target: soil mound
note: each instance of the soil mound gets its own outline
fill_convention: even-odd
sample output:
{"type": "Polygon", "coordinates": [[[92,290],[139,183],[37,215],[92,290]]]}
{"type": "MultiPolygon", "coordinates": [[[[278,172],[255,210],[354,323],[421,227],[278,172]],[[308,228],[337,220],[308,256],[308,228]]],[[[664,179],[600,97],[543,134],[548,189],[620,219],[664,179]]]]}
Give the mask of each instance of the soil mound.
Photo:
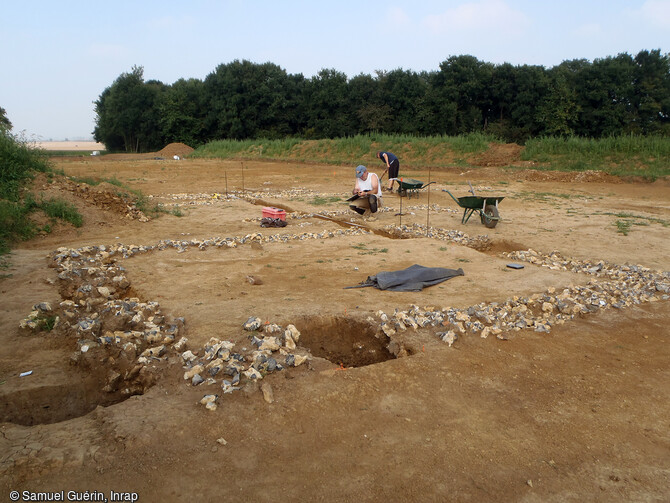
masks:
{"type": "Polygon", "coordinates": [[[193,148],[183,143],[178,142],[176,143],[171,143],[164,147],[163,149],[156,153],[158,156],[171,158],[175,156],[183,157],[193,152],[194,150],[193,148]]]}
{"type": "Polygon", "coordinates": [[[193,152],[193,148],[183,143],[176,142],[168,144],[164,148],[157,152],[139,153],[125,153],[107,154],[103,156],[93,158],[93,159],[106,160],[135,160],[164,159],[172,159],[175,155],[182,158],[193,152]]]}

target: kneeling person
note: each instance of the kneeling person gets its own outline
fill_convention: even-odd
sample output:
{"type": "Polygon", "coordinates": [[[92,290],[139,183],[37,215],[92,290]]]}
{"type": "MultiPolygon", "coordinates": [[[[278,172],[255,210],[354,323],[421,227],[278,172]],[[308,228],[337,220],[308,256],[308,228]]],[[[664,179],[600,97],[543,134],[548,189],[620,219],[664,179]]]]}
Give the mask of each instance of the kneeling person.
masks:
{"type": "Polygon", "coordinates": [[[365,166],[359,165],[356,169],[356,181],[355,186],[352,192],[357,197],[349,207],[361,215],[364,215],[368,209],[372,214],[376,213],[381,205],[381,200],[382,192],[378,176],[374,173],[368,172],[365,166]]]}

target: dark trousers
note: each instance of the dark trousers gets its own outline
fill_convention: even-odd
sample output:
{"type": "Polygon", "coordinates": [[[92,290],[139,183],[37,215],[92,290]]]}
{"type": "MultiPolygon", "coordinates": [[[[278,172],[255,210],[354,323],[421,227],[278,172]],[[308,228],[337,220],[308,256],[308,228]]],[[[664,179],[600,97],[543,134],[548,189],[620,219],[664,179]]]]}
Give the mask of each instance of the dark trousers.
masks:
{"type": "Polygon", "coordinates": [[[376,213],[378,210],[378,199],[376,195],[370,194],[365,197],[361,197],[356,200],[357,205],[350,205],[350,209],[354,210],[361,215],[363,215],[368,207],[372,213],[376,213]]]}

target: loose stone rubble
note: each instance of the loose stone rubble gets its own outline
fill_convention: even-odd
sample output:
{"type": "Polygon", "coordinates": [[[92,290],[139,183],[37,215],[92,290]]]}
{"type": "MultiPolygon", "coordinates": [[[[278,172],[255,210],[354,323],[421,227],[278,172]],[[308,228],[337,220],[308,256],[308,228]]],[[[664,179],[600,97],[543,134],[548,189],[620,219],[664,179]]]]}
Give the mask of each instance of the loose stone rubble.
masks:
{"type": "MultiPolygon", "coordinates": [[[[220,384],[223,394],[231,393],[242,388],[244,383],[261,381],[267,374],[283,370],[287,367],[296,367],[307,361],[310,356],[302,349],[303,354],[297,353],[295,341],[299,340],[300,332],[292,325],[288,325],[285,329],[278,325],[268,323],[263,325],[259,317],[250,317],[243,325],[244,329],[253,333],[250,337],[251,345],[258,348],[244,354],[233,351],[235,344],[229,341],[222,341],[216,338],[211,338],[202,350],[196,352],[186,351],[181,355],[184,367],[184,380],[190,381],[191,386],[220,384]],[[194,356],[201,353],[201,357],[194,356]]],[[[203,398],[200,403],[206,406],[207,410],[216,410],[216,400],[219,396],[208,393],[203,398]]],[[[269,385],[261,388],[265,400],[269,403],[275,401],[269,385]]]]}
{"type": "Polygon", "coordinates": [[[415,224],[398,226],[390,225],[384,228],[395,234],[408,235],[419,237],[426,237],[442,241],[449,241],[481,251],[488,250],[491,246],[491,239],[486,235],[481,235],[472,237],[461,231],[450,229],[445,229],[434,227],[428,227],[422,224],[414,223],[415,224]]]}
{"type": "Polygon", "coordinates": [[[647,302],[670,301],[670,272],[655,271],[639,265],[616,265],[601,261],[581,261],[564,257],[558,251],[545,255],[533,250],[526,250],[502,254],[512,259],[527,262],[552,269],[591,275],[604,280],[593,279],[587,285],[569,286],[562,289],[550,288],[543,292],[526,297],[515,296],[503,302],[483,303],[461,309],[446,307],[442,309],[412,307],[405,311],[397,310],[390,316],[380,310],[377,314],[383,332],[390,336],[409,328],[440,327],[449,329],[435,334],[451,346],[459,335],[479,335],[484,338],[493,335],[500,339],[506,339],[505,332],[527,329],[547,333],[554,327],[580,316],[608,309],[619,309],[647,302]]]}
{"type": "MultiPolygon", "coordinates": [[[[234,342],[213,338],[202,348],[188,348],[184,318],[172,319],[162,313],[158,303],[129,296],[130,282],[118,261],[140,254],[174,248],[180,253],[194,249],[203,250],[209,247],[234,248],[244,244],[282,242],[370,234],[367,229],[355,228],[311,233],[265,235],[257,233],[234,237],[180,240],[162,240],[151,246],[117,244],[109,246],[86,246],[78,249],[58,248],[48,258],[49,265],[56,269],[62,302],[56,307],[44,302],[38,303],[20,325],[24,331],[34,331],[47,327],[77,340],[73,361],[77,363],[95,354],[104,355],[100,359],[110,366],[103,390],[124,394],[142,393],[154,383],[161,363],[178,362],[184,369],[183,379],[191,386],[220,386],[223,394],[239,390],[248,383],[258,382],[268,374],[304,364],[311,357],[307,351],[299,347],[300,332],[293,325],[281,326],[251,315],[241,327],[249,333],[250,349],[242,348],[236,352],[234,342]]],[[[643,303],[670,300],[670,272],[655,271],[638,265],[616,265],[601,261],[575,260],[554,252],[546,254],[531,250],[502,254],[512,260],[527,262],[536,266],[593,276],[589,284],[550,289],[525,297],[515,296],[502,302],[482,303],[464,309],[409,306],[408,311],[395,310],[391,315],[378,310],[379,330],[389,338],[406,330],[432,329],[439,339],[451,346],[462,336],[473,335],[506,339],[507,333],[524,329],[547,333],[555,326],[580,316],[608,309],[619,309],[643,303]]],[[[488,236],[471,237],[459,231],[414,225],[388,228],[394,232],[448,241],[480,249],[491,245],[488,236]]],[[[209,410],[216,410],[219,395],[208,391],[200,402],[209,410]]],[[[263,394],[268,403],[275,401],[270,387],[265,387],[263,394]]]]}

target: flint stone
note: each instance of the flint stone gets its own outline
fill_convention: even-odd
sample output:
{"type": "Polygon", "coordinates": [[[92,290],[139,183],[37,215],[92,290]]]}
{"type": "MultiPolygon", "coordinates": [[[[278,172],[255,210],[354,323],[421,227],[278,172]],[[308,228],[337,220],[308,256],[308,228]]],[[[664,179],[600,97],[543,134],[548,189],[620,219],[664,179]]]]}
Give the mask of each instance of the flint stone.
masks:
{"type": "Polygon", "coordinates": [[[252,367],[242,373],[249,379],[252,380],[259,380],[263,378],[262,374],[252,367]]]}
{"type": "Polygon", "coordinates": [[[89,349],[91,349],[100,346],[100,344],[94,341],[90,340],[79,340],[78,343],[81,353],[85,353],[89,351],[89,349]]]}
{"type": "Polygon", "coordinates": [[[191,352],[193,351],[188,350],[184,352],[183,352],[181,356],[184,361],[185,362],[189,362],[194,360],[198,357],[196,355],[191,352]]]}
{"type": "Polygon", "coordinates": [[[264,328],[265,333],[270,335],[275,334],[279,334],[283,331],[282,327],[278,325],[273,323],[273,324],[266,325],[264,328]]]}
{"type": "Polygon", "coordinates": [[[387,323],[382,323],[381,328],[385,335],[389,337],[390,337],[396,334],[396,330],[387,323]]]}
{"type": "Polygon", "coordinates": [[[442,341],[447,343],[448,347],[452,347],[454,343],[457,338],[457,336],[453,330],[450,330],[446,332],[438,332],[437,335],[442,341]]]}
{"type": "Polygon", "coordinates": [[[193,378],[196,374],[200,374],[204,371],[204,367],[200,364],[198,364],[193,367],[184,373],[184,380],[188,380],[193,378]]]}
{"type": "Polygon", "coordinates": [[[40,302],[42,303],[35,304],[33,307],[34,310],[44,313],[48,313],[52,311],[53,310],[51,304],[48,302],[40,302]]]}
{"type": "Polygon", "coordinates": [[[306,356],[297,355],[293,354],[288,354],[285,359],[286,366],[290,366],[297,367],[303,363],[307,360],[306,356]]]}
{"type": "Polygon", "coordinates": [[[288,324],[290,325],[287,325],[286,332],[284,333],[288,332],[293,340],[297,343],[299,342],[300,335],[301,335],[297,328],[292,324],[288,324]]]}
{"type": "Polygon", "coordinates": [[[218,399],[218,395],[212,394],[208,394],[210,395],[204,395],[202,399],[200,400],[200,404],[205,405],[205,406],[208,410],[212,411],[216,410],[217,406],[216,403],[218,399]]]}
{"type": "Polygon", "coordinates": [[[149,348],[142,352],[141,356],[148,358],[149,357],[160,357],[164,354],[166,349],[165,345],[160,345],[155,347],[149,348]]]}
{"type": "Polygon", "coordinates": [[[273,403],[274,401],[274,397],[272,388],[270,384],[266,382],[265,382],[261,385],[261,389],[263,396],[264,400],[268,403],[273,403]]]}
{"type": "Polygon", "coordinates": [[[77,324],[77,332],[84,333],[88,332],[92,334],[98,336],[100,329],[100,325],[99,321],[91,319],[82,319],[77,324]]]}
{"type": "Polygon", "coordinates": [[[263,338],[262,344],[259,347],[260,350],[278,351],[280,347],[279,341],[273,336],[263,338]]]}
{"type": "Polygon", "coordinates": [[[296,344],[289,332],[290,331],[286,331],[284,335],[284,345],[287,349],[292,350],[296,348],[296,344]]]}
{"type": "Polygon", "coordinates": [[[551,329],[549,325],[542,323],[537,323],[535,328],[535,332],[549,333],[551,329]]]}
{"type": "Polygon", "coordinates": [[[103,286],[99,286],[101,287],[97,287],[97,290],[100,295],[106,298],[110,298],[112,296],[113,292],[109,287],[103,286]]]}
{"type": "Polygon", "coordinates": [[[176,351],[181,352],[185,347],[188,341],[189,340],[185,337],[181,337],[177,343],[173,346],[176,351]]]}
{"type": "Polygon", "coordinates": [[[247,321],[243,324],[243,328],[248,331],[255,331],[259,330],[262,324],[261,320],[259,317],[255,317],[251,316],[253,317],[249,317],[247,321]]]}

